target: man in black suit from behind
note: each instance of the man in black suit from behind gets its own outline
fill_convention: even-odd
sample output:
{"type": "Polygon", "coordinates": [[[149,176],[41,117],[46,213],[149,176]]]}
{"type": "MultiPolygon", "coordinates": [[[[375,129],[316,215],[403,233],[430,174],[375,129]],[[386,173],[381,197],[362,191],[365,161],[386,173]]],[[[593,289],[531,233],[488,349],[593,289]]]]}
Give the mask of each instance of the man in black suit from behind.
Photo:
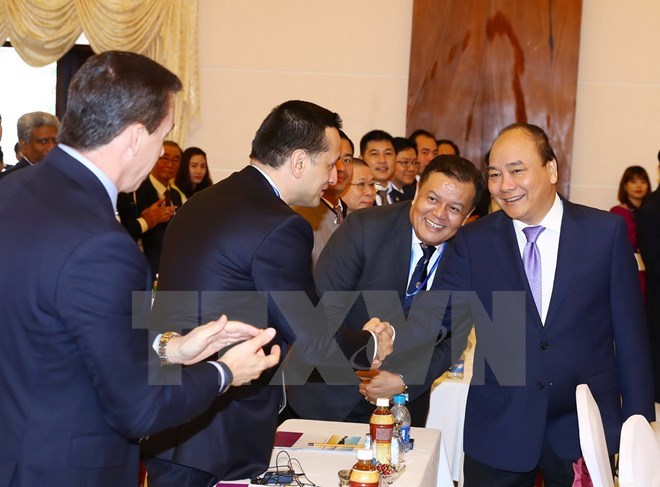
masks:
{"type": "MultiPolygon", "coordinates": [[[[218,394],[257,377],[264,368],[274,366],[280,357],[275,347],[267,357],[261,348],[275,333],[220,321],[197,328],[183,337],[164,332],[157,341],[157,356],[146,329],[139,329],[133,298],[148,289],[146,260],[114,215],[117,191],[132,192],[149,172],[162,148],[162,141],[174,124],[174,97],[182,82],[172,73],[149,58],[133,53],[110,51],[91,57],[74,75],[58,144],[40,163],[0,182],[0,227],[7,230],[0,241],[0,254],[8,257],[0,261],[0,316],[3,335],[0,345],[0,418],[0,485],[11,487],[46,485],[112,487],[137,485],[139,468],[138,442],[140,438],[188,420],[208,407],[218,394]],[[242,330],[255,337],[225,352],[220,359],[176,370],[178,386],[151,383],[149,372],[174,369],[160,366],[159,361],[192,364],[225,347],[242,330]]],[[[149,292],[139,316],[149,315],[149,292]]]]}
{"type": "MultiPolygon", "coordinates": [[[[637,214],[637,229],[639,245],[646,271],[646,299],[645,303],[650,336],[654,370],[654,396],[656,402],[660,402],[660,188],[657,188],[649,197],[639,210],[637,214]]],[[[660,151],[657,158],[660,164],[660,151]]]]}
{"type": "MultiPolygon", "coordinates": [[[[343,363],[345,376],[356,379],[347,359],[354,356],[356,365],[367,367],[373,354],[372,333],[377,339],[375,366],[392,350],[392,327],[375,319],[366,324],[365,331],[332,327],[327,321],[321,305],[309,312],[317,302],[311,268],[313,234],[309,223],[289,206],[317,206],[324,190],[337,180],[335,165],[340,153],[340,119],[337,114],[312,103],[297,100],[286,102],[273,109],[260,126],[252,143],[249,166],[191,198],[177,213],[168,226],[162,256],[158,291],[192,291],[190,308],[157,296],[154,307],[165,316],[176,316],[193,326],[220,310],[231,318],[276,327],[279,341],[292,353],[308,364],[343,363]],[[197,313],[197,302],[203,303],[201,317],[197,313]]],[[[271,384],[274,371],[235,394],[229,393],[215,402],[209,410],[185,425],[151,437],[143,446],[143,453],[156,459],[147,461],[150,487],[183,486],[176,479],[177,471],[186,466],[206,471],[223,480],[235,480],[260,474],[268,467],[284,388],[279,384],[271,384]]]]}
{"type": "MultiPolygon", "coordinates": [[[[446,244],[465,222],[473,210],[483,186],[481,175],[471,161],[455,156],[441,156],[434,159],[422,174],[414,200],[380,207],[367,208],[350,214],[330,240],[321,254],[314,275],[319,295],[332,291],[370,291],[395,290],[400,301],[396,311],[410,307],[413,295],[433,287],[435,274],[446,244]],[[425,263],[428,279],[411,283],[416,268],[426,249],[435,248],[425,263]]],[[[450,339],[444,339],[437,344],[430,357],[418,350],[399,356],[396,349],[393,355],[385,361],[377,376],[357,387],[345,385],[328,385],[311,381],[306,385],[289,387],[290,406],[303,418],[367,423],[377,398],[407,392],[411,401],[408,405],[414,426],[424,427],[429,406],[431,383],[451,365],[450,339]]],[[[353,305],[345,321],[351,326],[359,326],[367,314],[369,305],[363,293],[353,305]]],[[[398,343],[404,341],[406,329],[397,325],[398,343]]],[[[340,307],[327,306],[329,313],[344,313],[340,307]]],[[[395,323],[397,318],[392,315],[382,319],[395,323]]],[[[409,326],[415,326],[413,313],[410,313],[409,326]]]]}

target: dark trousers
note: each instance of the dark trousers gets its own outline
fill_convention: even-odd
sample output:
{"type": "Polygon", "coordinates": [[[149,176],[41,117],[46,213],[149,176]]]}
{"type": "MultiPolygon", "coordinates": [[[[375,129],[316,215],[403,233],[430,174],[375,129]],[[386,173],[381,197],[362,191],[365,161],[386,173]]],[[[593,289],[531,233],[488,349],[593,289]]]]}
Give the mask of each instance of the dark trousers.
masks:
{"type": "Polygon", "coordinates": [[[539,462],[536,468],[529,472],[512,472],[498,469],[484,464],[466,455],[464,462],[464,487],[533,487],[538,470],[542,472],[545,487],[571,487],[574,479],[573,463],[577,461],[565,460],[557,456],[546,438],[542,450],[539,462]]]}
{"type": "Polygon", "coordinates": [[[212,487],[217,483],[219,479],[207,472],[187,466],[178,464],[164,460],[151,458],[144,461],[147,469],[148,475],[147,479],[149,487],[212,487]]]}

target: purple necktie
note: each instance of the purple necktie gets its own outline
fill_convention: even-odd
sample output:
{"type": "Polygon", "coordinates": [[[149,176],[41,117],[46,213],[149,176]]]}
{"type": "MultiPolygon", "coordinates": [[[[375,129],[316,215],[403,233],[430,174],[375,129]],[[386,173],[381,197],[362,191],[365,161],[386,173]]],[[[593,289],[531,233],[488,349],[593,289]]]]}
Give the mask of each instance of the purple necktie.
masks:
{"type": "Polygon", "coordinates": [[[540,225],[523,228],[522,232],[526,235],[527,242],[523,252],[523,263],[531,291],[540,317],[542,317],[542,301],[541,258],[536,241],[538,237],[546,228],[540,225]]]}

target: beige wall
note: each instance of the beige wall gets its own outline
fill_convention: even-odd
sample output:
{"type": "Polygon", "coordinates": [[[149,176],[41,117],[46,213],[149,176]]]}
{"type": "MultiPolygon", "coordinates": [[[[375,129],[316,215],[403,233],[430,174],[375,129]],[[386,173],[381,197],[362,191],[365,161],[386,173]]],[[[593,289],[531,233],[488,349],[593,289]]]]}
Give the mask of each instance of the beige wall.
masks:
{"type": "Polygon", "coordinates": [[[371,128],[381,128],[395,135],[404,135],[413,0],[277,0],[200,0],[200,62],[201,122],[191,133],[189,144],[202,146],[207,152],[214,181],[247,164],[251,141],[258,126],[273,107],[289,99],[309,100],[339,113],[343,117],[345,130],[357,146],[362,135],[371,128]]]}
{"type": "MultiPolygon", "coordinates": [[[[297,98],[313,101],[340,113],[344,120],[345,130],[357,145],[361,136],[371,128],[382,128],[395,135],[404,135],[413,0],[277,0],[200,0],[200,37],[201,121],[191,132],[189,143],[207,149],[214,181],[247,164],[251,139],[258,126],[272,107],[288,99],[297,98]]],[[[583,10],[571,197],[575,201],[606,209],[616,204],[616,190],[621,173],[628,165],[637,164],[646,167],[655,183],[660,136],[660,27],[660,3],[656,0],[583,0],[583,10]]]]}
{"type": "Polygon", "coordinates": [[[618,185],[623,170],[630,165],[641,165],[648,170],[654,189],[657,181],[657,154],[660,149],[660,35],[660,3],[656,0],[584,0],[583,7],[577,101],[575,141],[573,156],[573,171],[571,183],[571,200],[605,209],[615,205],[618,185]]]}

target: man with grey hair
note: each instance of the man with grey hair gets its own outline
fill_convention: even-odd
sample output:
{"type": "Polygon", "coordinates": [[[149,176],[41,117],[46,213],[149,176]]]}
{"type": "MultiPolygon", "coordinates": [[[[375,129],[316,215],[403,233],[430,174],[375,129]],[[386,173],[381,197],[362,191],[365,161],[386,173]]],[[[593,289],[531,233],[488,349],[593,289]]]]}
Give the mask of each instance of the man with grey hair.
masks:
{"type": "Polygon", "coordinates": [[[23,157],[15,166],[0,174],[0,179],[16,171],[40,162],[44,159],[46,155],[55,145],[60,123],[57,117],[51,114],[44,112],[38,111],[24,114],[18,119],[17,126],[18,143],[23,157]]]}

